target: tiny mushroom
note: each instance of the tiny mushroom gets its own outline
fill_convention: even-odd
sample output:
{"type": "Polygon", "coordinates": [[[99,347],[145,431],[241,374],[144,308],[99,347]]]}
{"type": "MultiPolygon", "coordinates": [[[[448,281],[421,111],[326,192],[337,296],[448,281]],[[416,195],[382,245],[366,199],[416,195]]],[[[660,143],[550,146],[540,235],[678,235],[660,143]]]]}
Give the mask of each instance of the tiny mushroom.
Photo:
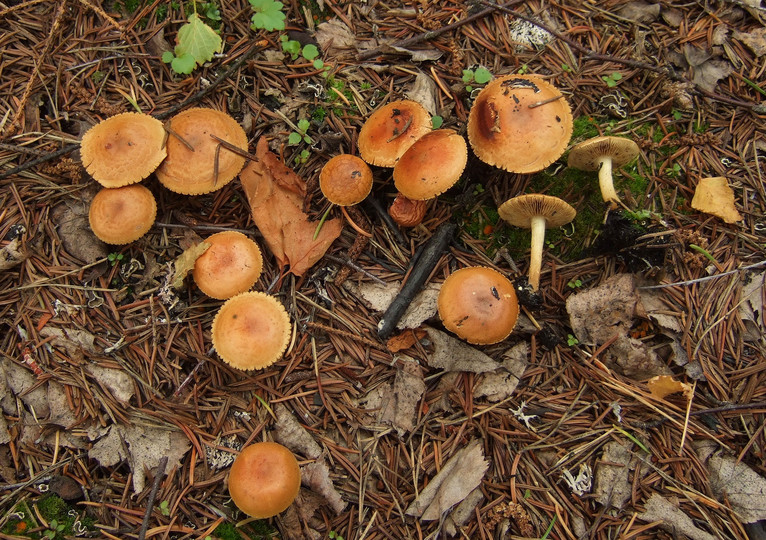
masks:
{"type": "Polygon", "coordinates": [[[422,200],[416,200],[410,199],[399,192],[388,209],[388,213],[395,223],[403,227],[414,227],[422,222],[425,216],[427,209],[427,203],[422,200]]]}
{"type": "Polygon", "coordinates": [[[103,188],[92,199],[89,210],[89,223],[92,230],[99,239],[109,244],[118,245],[127,244],[136,240],[148,232],[155,220],[157,207],[155,199],[150,190],[141,184],[132,184],[116,188],[103,188]]]}
{"type": "Polygon", "coordinates": [[[373,181],[373,175],[369,166],[359,157],[349,154],[341,154],[333,157],[321,169],[319,179],[320,188],[323,194],[331,203],[341,206],[351,206],[359,203],[366,198],[372,189],[373,181]]]}
{"type": "Polygon", "coordinates": [[[528,283],[535,292],[539,289],[540,274],[542,265],[542,253],[546,228],[559,227],[572,221],[576,215],[576,210],[564,201],[556,197],[539,194],[528,194],[514,197],[505,202],[499,207],[498,212],[501,218],[518,227],[531,229],[531,250],[528,283]]]}
{"type": "Polygon", "coordinates": [[[445,328],[472,344],[492,344],[500,342],[510,334],[516,323],[519,311],[518,300],[512,283],[498,271],[485,267],[468,267],[456,271],[449,275],[442,285],[437,302],[438,312],[445,328]]]}
{"type": "Polygon", "coordinates": [[[401,100],[388,103],[374,111],[366,121],[359,132],[358,141],[358,148],[362,159],[373,165],[384,167],[393,167],[398,159],[413,143],[432,129],[431,118],[425,108],[415,101],[407,100],[401,100]]]}
{"type": "Polygon", "coordinates": [[[557,88],[539,76],[511,74],[497,78],[485,86],[477,97],[469,113],[467,132],[469,141],[477,157],[485,163],[516,173],[531,173],[540,171],[552,163],[562,155],[571,137],[573,129],[573,118],[569,104],[557,88]]]}
{"type": "Polygon", "coordinates": [[[122,113],[106,119],[89,129],[82,137],[80,149],[81,160],[88,173],[104,187],[113,188],[138,182],[150,175],[166,157],[164,142],[165,132],[160,121],[146,114],[138,113],[122,113]]]}
{"type": "Polygon", "coordinates": [[[227,300],[218,311],[212,323],[212,342],[219,356],[230,365],[241,370],[260,369],[271,365],[281,357],[291,337],[290,319],[286,311],[276,298],[261,292],[252,291],[242,293],[227,300]]]}
{"type": "Polygon", "coordinates": [[[691,203],[693,209],[719,217],[727,223],[734,223],[743,219],[736,207],[734,192],[728,184],[726,177],[708,177],[700,180],[696,188],[691,203]]]}
{"type": "Polygon", "coordinates": [[[248,290],[253,286],[260,276],[263,266],[262,254],[257,244],[241,232],[235,231],[223,231],[212,235],[205,240],[210,246],[203,254],[196,259],[193,270],[193,279],[201,291],[208,296],[217,299],[226,299],[248,290]]]}
{"type": "Polygon", "coordinates": [[[281,444],[266,441],[254,443],[244,448],[236,457],[230,469],[228,481],[228,488],[231,499],[240,510],[253,518],[264,519],[277,515],[288,508],[298,495],[301,483],[301,474],[298,461],[291,451],[281,444]]]}
{"type": "Polygon", "coordinates": [[[598,171],[599,184],[603,200],[610,203],[612,209],[616,208],[619,202],[619,198],[614,187],[612,172],[613,168],[627,164],[639,155],[639,146],[629,138],[610,136],[600,136],[582,142],[574,146],[570,151],[568,157],[568,165],[574,168],[587,171],[598,171]]]}
{"type": "Polygon", "coordinates": [[[447,129],[438,129],[424,135],[407,149],[394,166],[393,177],[396,188],[407,198],[415,200],[426,200],[436,197],[450,188],[458,181],[466,165],[467,159],[467,146],[464,138],[453,130],[447,129]]]}
{"type": "Polygon", "coordinates": [[[176,115],[168,122],[167,157],[156,172],[157,177],[164,186],[177,193],[189,195],[203,194],[218,190],[235,178],[245,164],[245,158],[241,154],[248,150],[247,134],[235,119],[223,112],[206,108],[191,108],[176,115]]]}

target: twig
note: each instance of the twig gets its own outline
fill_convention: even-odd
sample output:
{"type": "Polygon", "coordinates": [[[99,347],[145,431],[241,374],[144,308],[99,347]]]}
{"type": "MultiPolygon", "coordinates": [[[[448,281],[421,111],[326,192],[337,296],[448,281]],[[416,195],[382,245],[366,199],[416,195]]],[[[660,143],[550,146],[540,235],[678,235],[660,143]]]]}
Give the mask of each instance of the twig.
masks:
{"type": "Polygon", "coordinates": [[[766,261],[761,261],[761,262],[721,273],[685,281],[638,287],[638,289],[643,290],[657,289],[678,286],[695,284],[740,272],[760,267],[766,265],[766,261]]]}
{"type": "Polygon", "coordinates": [[[158,489],[165,472],[168,460],[168,456],[163,456],[159,461],[153,483],[146,504],[146,509],[141,527],[138,536],[138,540],[145,540],[158,489]]]}
{"type": "Polygon", "coordinates": [[[331,254],[325,254],[325,258],[334,262],[348,266],[354,270],[363,274],[368,277],[372,280],[381,285],[386,285],[386,282],[381,279],[359,265],[348,257],[343,258],[335,256],[331,254]]]}

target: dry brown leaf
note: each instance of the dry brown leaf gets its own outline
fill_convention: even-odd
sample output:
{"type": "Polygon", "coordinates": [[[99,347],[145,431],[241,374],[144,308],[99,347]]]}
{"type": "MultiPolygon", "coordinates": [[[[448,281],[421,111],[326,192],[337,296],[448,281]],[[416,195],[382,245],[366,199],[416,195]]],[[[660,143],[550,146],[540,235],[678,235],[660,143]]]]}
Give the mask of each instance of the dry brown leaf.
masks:
{"type": "Polygon", "coordinates": [[[601,345],[616,335],[626,335],[633,322],[639,297],[636,291],[634,277],[629,274],[618,274],[611,277],[595,288],[573,294],[566,300],[566,308],[570,318],[570,324],[573,331],[580,343],[590,345],[601,345]]]}
{"type": "Polygon", "coordinates": [[[710,457],[706,465],[709,471],[709,481],[712,492],[720,500],[729,503],[740,519],[745,523],[752,523],[766,519],[766,479],[750,467],[733,457],[716,454],[710,457]]]}
{"type": "Polygon", "coordinates": [[[170,282],[172,288],[177,289],[181,288],[185,278],[193,269],[197,259],[210,247],[211,243],[201,242],[184,250],[175,260],[173,274],[172,278],[170,282]]]}
{"type": "Polygon", "coordinates": [[[26,257],[26,256],[20,248],[20,242],[19,238],[15,238],[11,242],[0,249],[0,271],[7,270],[21,263],[26,257]]]}
{"type": "MultiPolygon", "coordinates": [[[[415,297],[396,326],[397,329],[417,328],[425,321],[436,315],[438,296],[441,284],[427,284],[415,297]]],[[[368,308],[381,312],[385,311],[398,294],[402,283],[392,282],[382,285],[372,282],[364,282],[359,285],[346,280],[343,287],[356,295],[368,308]]]]}
{"type": "Polygon", "coordinates": [[[297,276],[301,276],[319,260],[341,232],[342,223],[338,218],[325,221],[316,239],[314,237],[317,223],[311,222],[302,209],[306,190],[305,181],[279,160],[277,156],[268,149],[268,143],[262,136],[257,143],[256,154],[258,161],[251,161],[240,174],[240,181],[251,208],[255,224],[263,235],[268,246],[282,268],[289,265],[289,271],[297,276]]]}
{"type": "MultiPolygon", "coordinates": [[[[626,446],[613,440],[604,446],[603,453],[597,465],[595,475],[594,496],[596,500],[607,507],[622,508],[632,495],[632,485],[630,477],[630,471],[636,469],[639,457],[626,446]]],[[[639,474],[646,475],[649,471],[645,468],[639,474]]]]}
{"type": "Polygon", "coordinates": [[[657,493],[653,493],[645,504],[645,513],[638,514],[638,518],[646,522],[660,522],[660,527],[675,534],[682,534],[693,540],[715,540],[717,537],[696,527],[692,519],[687,514],[657,493]]]}
{"type": "Polygon", "coordinates": [[[396,335],[387,340],[386,345],[387,348],[390,352],[395,353],[409,348],[428,334],[424,330],[420,329],[414,330],[407,330],[396,335]]]}
{"type": "Polygon", "coordinates": [[[692,400],[694,388],[691,384],[681,382],[668,375],[659,375],[650,379],[647,383],[649,390],[654,397],[658,399],[664,399],[665,397],[674,393],[683,393],[687,400],[692,400]]]}
{"type": "Polygon", "coordinates": [[[315,459],[321,455],[322,449],[312,436],[285,405],[280,403],[276,405],[275,410],[277,420],[275,428],[275,437],[277,441],[291,450],[302,454],[308,458],[315,459]]]}
{"type": "Polygon", "coordinates": [[[729,186],[726,177],[710,177],[701,179],[695,190],[691,203],[692,208],[721,218],[727,223],[734,223],[743,219],[741,215],[737,210],[735,204],[735,195],[733,191],[729,186]]]}
{"type": "Polygon", "coordinates": [[[392,425],[400,436],[414,429],[417,417],[417,408],[426,387],[421,367],[413,360],[402,357],[402,369],[397,370],[392,390],[384,395],[381,409],[380,422],[392,425]]]}
{"type": "Polygon", "coordinates": [[[434,347],[434,352],[427,360],[429,367],[442,369],[448,372],[455,371],[463,371],[477,373],[494,372],[503,366],[481,351],[468,344],[434,328],[425,328],[434,347]]]}
{"type": "Polygon", "coordinates": [[[313,491],[321,495],[336,515],[340,514],[346,508],[346,503],[334,486],[330,476],[330,470],[324,459],[322,459],[301,468],[301,476],[303,485],[307,486],[313,491]]]}
{"type": "Polygon", "coordinates": [[[621,336],[605,351],[603,359],[605,364],[610,368],[627,377],[638,380],[644,380],[659,375],[670,375],[672,372],[650,347],[642,341],[625,336],[621,336]]]}

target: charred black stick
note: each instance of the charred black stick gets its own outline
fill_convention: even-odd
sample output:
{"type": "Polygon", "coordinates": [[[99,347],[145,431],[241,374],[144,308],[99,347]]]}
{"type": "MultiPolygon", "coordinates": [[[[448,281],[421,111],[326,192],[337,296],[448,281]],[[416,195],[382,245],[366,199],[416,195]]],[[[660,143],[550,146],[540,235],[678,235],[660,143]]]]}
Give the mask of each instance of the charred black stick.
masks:
{"type": "Polygon", "coordinates": [[[408,242],[400,230],[398,225],[396,224],[378,199],[374,196],[370,196],[365,199],[365,202],[377,213],[379,217],[393,233],[398,244],[404,246],[408,245],[408,242]]]}
{"type": "Polygon", "coordinates": [[[457,226],[451,223],[445,223],[439,227],[430,239],[426,242],[418,259],[414,262],[409,275],[403,286],[386,311],[378,324],[378,334],[381,339],[387,339],[392,332],[417,293],[421,290],[425,282],[444,252],[453,240],[457,226]]]}

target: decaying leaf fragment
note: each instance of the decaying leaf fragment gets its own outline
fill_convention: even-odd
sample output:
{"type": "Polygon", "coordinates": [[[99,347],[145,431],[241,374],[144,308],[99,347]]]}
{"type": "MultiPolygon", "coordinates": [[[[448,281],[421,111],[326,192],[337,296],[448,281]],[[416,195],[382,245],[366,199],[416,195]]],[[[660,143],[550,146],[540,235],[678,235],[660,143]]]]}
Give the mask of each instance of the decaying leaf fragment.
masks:
{"type": "Polygon", "coordinates": [[[262,136],[256,146],[257,161],[250,161],[240,175],[240,181],[251,208],[255,224],[261,232],[270,250],[275,256],[280,267],[289,266],[289,271],[297,276],[301,276],[319,260],[341,232],[342,223],[338,218],[325,221],[316,239],[314,237],[317,223],[309,221],[308,217],[302,210],[306,189],[305,181],[283,163],[269,150],[267,141],[262,136]]]}
{"type": "Polygon", "coordinates": [[[566,300],[566,308],[570,318],[570,324],[576,337],[581,343],[591,345],[601,345],[616,335],[625,336],[633,322],[639,300],[634,278],[631,274],[618,274],[606,280],[595,288],[573,294],[566,300]]]}
{"type": "Polygon", "coordinates": [[[766,519],[766,479],[760,475],[749,466],[739,461],[735,457],[716,454],[709,458],[706,464],[709,471],[709,481],[712,492],[719,500],[728,502],[741,520],[745,523],[751,523],[766,519]]]}
{"type": "Polygon", "coordinates": [[[736,209],[734,192],[729,186],[725,177],[710,177],[701,179],[695,190],[691,203],[692,208],[721,218],[727,223],[734,223],[744,219],[736,209]]]}
{"type": "Polygon", "coordinates": [[[646,522],[660,522],[660,527],[675,534],[682,534],[694,540],[715,540],[717,537],[696,527],[692,519],[680,509],[669,501],[658,494],[654,492],[645,504],[645,513],[638,514],[638,518],[646,522]]]}
{"type": "Polygon", "coordinates": [[[0,271],[7,270],[20,263],[26,258],[25,254],[21,251],[19,238],[15,238],[7,245],[0,249],[0,271]]]}
{"type": "Polygon", "coordinates": [[[181,288],[186,275],[193,270],[196,260],[209,248],[211,244],[206,242],[202,242],[193,245],[182,252],[176,259],[174,263],[173,274],[171,281],[171,287],[175,289],[181,288]]]}
{"type": "Polygon", "coordinates": [[[676,393],[683,393],[687,400],[691,400],[693,396],[693,385],[679,381],[668,375],[658,375],[648,380],[647,385],[652,395],[658,399],[663,399],[667,396],[676,393]]]}

